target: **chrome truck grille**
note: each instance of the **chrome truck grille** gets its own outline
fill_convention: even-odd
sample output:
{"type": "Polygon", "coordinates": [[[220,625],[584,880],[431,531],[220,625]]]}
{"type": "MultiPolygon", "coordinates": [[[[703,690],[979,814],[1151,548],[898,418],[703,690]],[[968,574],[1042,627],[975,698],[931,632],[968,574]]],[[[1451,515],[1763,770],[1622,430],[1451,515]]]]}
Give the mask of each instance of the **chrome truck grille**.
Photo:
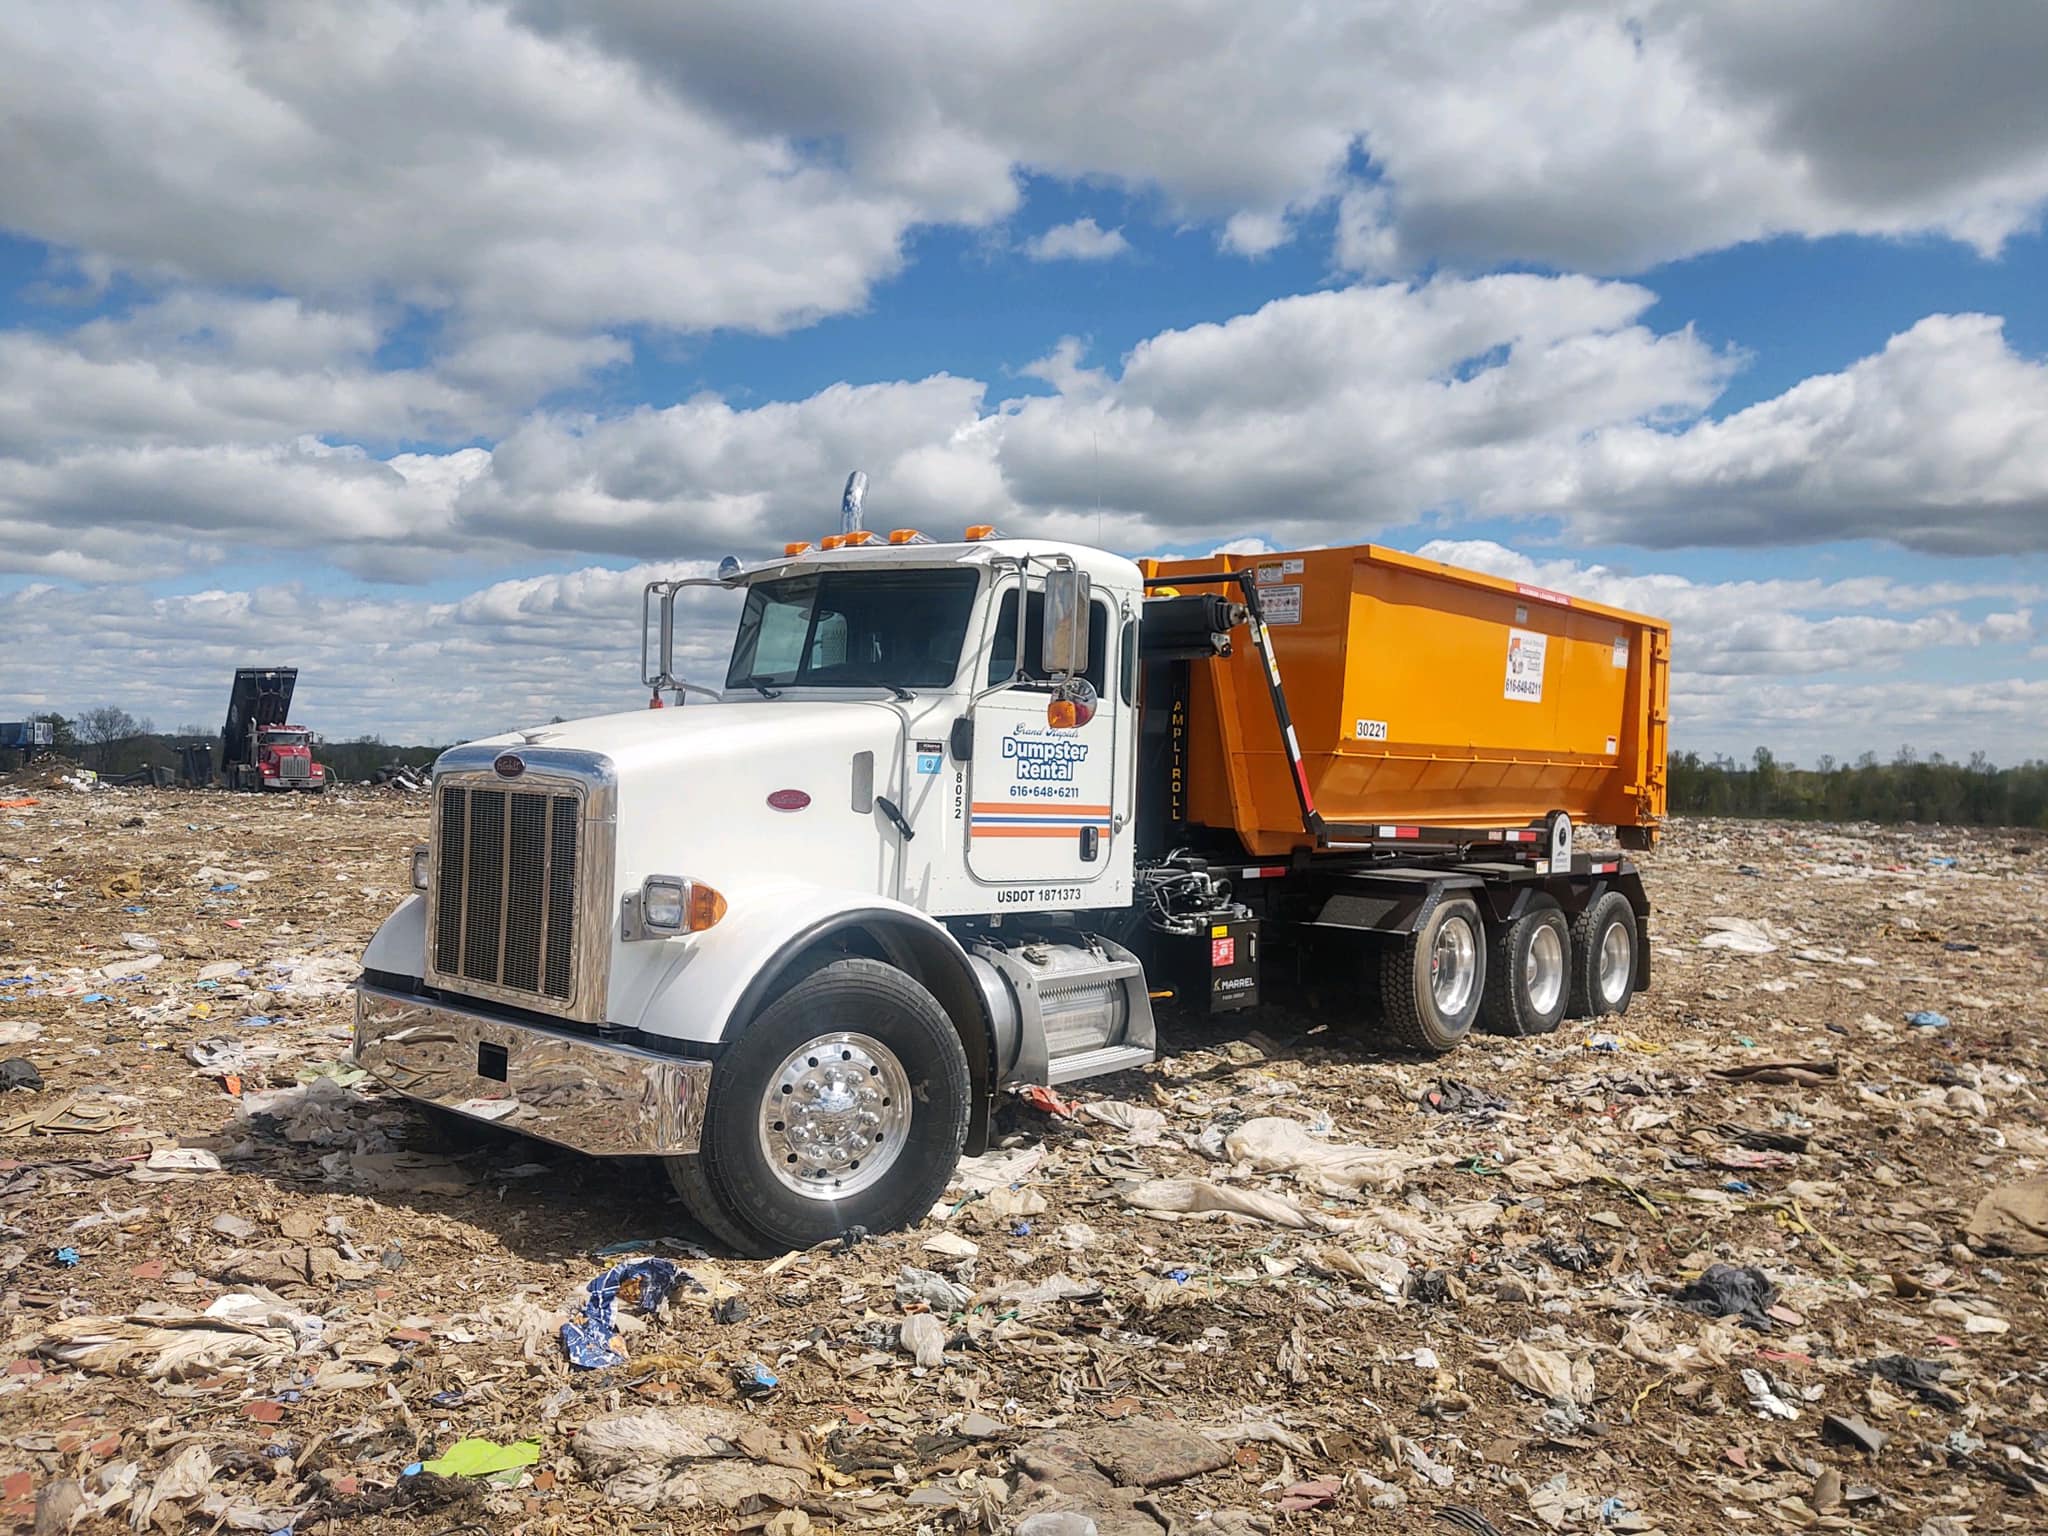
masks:
{"type": "Polygon", "coordinates": [[[278,763],[279,777],[286,779],[305,779],[309,777],[309,759],[302,757],[291,756],[279,758],[278,763]]]}
{"type": "MultiPolygon", "coordinates": [[[[558,771],[528,772],[513,780],[490,772],[451,772],[444,766],[436,777],[429,904],[429,981],[452,992],[503,1001],[586,1022],[601,1022],[609,947],[612,813],[608,772],[585,778],[558,771]]],[[[588,754],[549,753],[551,757],[588,759],[588,754]]]]}

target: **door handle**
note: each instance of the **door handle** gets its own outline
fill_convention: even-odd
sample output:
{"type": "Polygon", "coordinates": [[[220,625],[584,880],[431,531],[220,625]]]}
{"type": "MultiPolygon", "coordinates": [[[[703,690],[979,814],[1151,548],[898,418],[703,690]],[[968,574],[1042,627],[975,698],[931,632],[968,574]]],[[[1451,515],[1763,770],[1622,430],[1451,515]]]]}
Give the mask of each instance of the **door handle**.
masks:
{"type": "Polygon", "coordinates": [[[906,842],[914,839],[915,834],[914,829],[897,806],[886,796],[876,796],[874,804],[893,824],[906,842]]]}

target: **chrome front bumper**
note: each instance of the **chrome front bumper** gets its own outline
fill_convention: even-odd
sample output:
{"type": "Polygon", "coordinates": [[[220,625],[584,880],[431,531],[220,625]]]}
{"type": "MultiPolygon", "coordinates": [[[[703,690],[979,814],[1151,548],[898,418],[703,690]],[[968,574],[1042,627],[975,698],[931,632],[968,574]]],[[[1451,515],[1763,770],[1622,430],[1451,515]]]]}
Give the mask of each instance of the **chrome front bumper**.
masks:
{"type": "Polygon", "coordinates": [[[712,1064],[611,1043],[357,984],[354,1060],[396,1093],[593,1155],[669,1155],[694,1153],[698,1148],[712,1064]]]}

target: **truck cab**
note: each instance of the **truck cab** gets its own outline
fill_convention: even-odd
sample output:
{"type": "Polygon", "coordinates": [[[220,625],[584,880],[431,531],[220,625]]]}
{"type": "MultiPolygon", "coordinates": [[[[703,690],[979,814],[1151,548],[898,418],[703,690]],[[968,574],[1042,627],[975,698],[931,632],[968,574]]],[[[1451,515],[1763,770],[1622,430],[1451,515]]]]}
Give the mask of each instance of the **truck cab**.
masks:
{"type": "Polygon", "coordinates": [[[256,735],[256,780],[262,789],[322,791],[326,786],[326,767],[313,759],[310,728],[285,724],[263,728],[256,735]]]}
{"type": "Polygon", "coordinates": [[[791,546],[781,559],[648,591],[652,708],[496,736],[449,751],[437,762],[431,838],[416,860],[417,894],[371,943],[359,999],[357,1057],[401,1092],[590,1151],[664,1155],[691,1207],[738,1247],[761,1249],[906,1218],[934,1198],[962,1145],[982,1137],[998,1083],[1062,1081],[1148,1062],[1154,1030],[1141,964],[1088,915],[1133,905],[1136,635],[1144,583],[1134,562],[1083,546],[979,536],[943,544],[907,530],[791,546]],[[676,601],[723,592],[735,627],[730,663],[719,682],[684,681],[672,669],[676,601]]]}

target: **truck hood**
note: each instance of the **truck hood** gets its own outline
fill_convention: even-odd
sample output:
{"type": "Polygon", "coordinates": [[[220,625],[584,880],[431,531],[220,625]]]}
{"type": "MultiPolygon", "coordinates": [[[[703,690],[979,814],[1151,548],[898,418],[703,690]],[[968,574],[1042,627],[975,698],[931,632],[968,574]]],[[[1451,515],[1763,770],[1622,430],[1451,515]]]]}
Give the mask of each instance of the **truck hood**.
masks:
{"type": "Polygon", "coordinates": [[[867,699],[825,700],[761,700],[626,711],[494,736],[469,744],[516,749],[527,746],[598,752],[612,761],[622,785],[642,775],[679,768],[744,767],[758,780],[765,774],[783,775],[771,788],[784,784],[820,793],[808,780],[828,774],[834,787],[845,778],[852,753],[874,750],[883,764],[893,760],[906,727],[905,716],[889,702],[867,699]]]}

